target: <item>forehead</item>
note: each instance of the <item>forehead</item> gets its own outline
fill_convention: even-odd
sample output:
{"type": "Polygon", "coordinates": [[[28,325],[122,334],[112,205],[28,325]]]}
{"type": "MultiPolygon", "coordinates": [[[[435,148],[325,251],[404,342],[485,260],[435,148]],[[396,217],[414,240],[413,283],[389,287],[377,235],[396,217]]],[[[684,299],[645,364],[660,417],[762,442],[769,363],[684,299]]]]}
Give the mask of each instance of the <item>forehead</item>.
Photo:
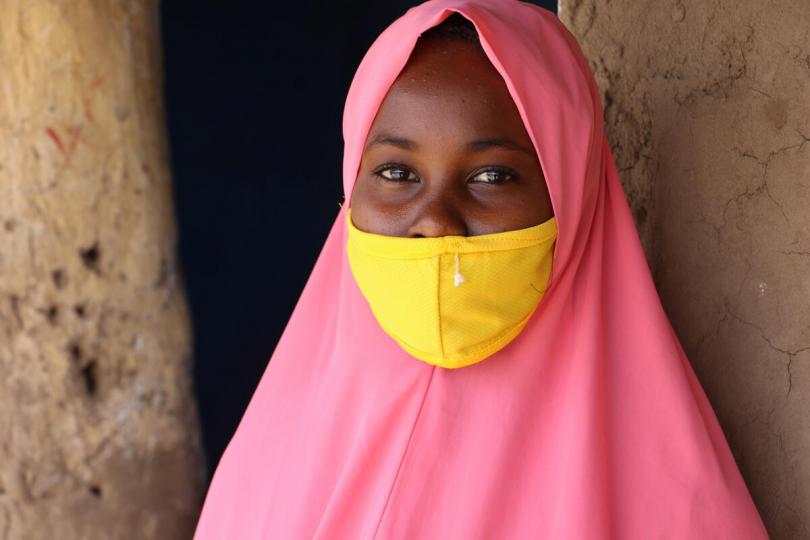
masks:
{"type": "Polygon", "coordinates": [[[429,130],[437,136],[460,131],[499,132],[516,136],[526,132],[519,113],[505,83],[482,49],[474,44],[459,40],[432,40],[419,41],[405,66],[387,92],[374,119],[369,136],[381,130],[416,131],[429,130]]]}

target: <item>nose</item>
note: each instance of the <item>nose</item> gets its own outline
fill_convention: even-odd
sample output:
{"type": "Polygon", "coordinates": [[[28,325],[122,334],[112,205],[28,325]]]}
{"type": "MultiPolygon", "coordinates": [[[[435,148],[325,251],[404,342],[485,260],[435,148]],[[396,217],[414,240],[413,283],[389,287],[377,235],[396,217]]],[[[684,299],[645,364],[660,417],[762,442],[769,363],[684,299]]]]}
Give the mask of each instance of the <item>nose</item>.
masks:
{"type": "Polygon", "coordinates": [[[466,224],[458,211],[451,206],[440,201],[427,204],[423,207],[414,221],[409,228],[407,232],[407,237],[434,237],[454,235],[467,236],[468,232],[466,224]]]}

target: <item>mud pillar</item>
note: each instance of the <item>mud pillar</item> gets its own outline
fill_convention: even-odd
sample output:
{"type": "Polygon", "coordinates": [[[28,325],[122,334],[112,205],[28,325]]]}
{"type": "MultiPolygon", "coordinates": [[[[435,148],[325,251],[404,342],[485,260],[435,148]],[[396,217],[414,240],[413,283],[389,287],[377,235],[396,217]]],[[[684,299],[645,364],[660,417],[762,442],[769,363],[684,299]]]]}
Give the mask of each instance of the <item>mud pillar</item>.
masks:
{"type": "Polygon", "coordinates": [[[196,410],[192,400],[190,324],[176,255],[174,215],[162,102],[161,63],[157,2],[146,0],[121,2],[106,0],[5,0],[0,3],[0,539],[189,539],[197,515],[204,481],[196,410]]]}

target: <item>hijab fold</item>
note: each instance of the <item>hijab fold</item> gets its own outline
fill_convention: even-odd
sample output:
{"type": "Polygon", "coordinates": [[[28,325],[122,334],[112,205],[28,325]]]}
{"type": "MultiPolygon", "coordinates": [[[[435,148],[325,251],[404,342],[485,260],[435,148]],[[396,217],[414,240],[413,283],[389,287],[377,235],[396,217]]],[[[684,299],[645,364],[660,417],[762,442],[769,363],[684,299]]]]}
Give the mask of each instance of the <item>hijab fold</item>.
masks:
{"type": "Polygon", "coordinates": [[[514,341],[487,359],[459,370],[434,367],[409,356],[379,326],[348,269],[344,207],[340,210],[280,340],[213,477],[197,527],[195,539],[520,539],[762,539],[768,537],[715,415],[662,308],[647,265],[605,134],[600,96],[592,74],[576,40],[552,12],[518,0],[430,0],[408,10],[377,38],[360,63],[348,92],[343,119],[343,188],[349,201],[367,134],[386,93],[407,61],[420,34],[456,11],[474,23],[485,53],[506,82],[543,167],[558,227],[550,286],[525,328],[514,341]]]}

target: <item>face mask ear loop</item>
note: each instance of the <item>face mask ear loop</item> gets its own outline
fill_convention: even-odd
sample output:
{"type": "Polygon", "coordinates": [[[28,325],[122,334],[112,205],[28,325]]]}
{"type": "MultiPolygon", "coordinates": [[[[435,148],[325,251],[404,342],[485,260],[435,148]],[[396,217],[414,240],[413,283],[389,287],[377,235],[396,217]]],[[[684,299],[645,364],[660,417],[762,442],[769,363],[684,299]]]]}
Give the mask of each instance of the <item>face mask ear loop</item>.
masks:
{"type": "Polygon", "coordinates": [[[457,287],[461,284],[464,283],[464,279],[463,275],[459,271],[459,254],[455,252],[455,267],[454,282],[454,286],[457,287]]]}

